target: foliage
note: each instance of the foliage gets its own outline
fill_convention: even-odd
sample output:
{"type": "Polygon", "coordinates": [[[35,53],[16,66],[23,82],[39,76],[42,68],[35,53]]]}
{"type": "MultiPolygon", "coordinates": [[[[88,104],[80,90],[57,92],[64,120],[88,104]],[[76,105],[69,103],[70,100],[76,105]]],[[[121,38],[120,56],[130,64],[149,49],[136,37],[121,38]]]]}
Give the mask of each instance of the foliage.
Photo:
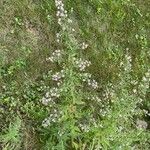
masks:
{"type": "Polygon", "coordinates": [[[48,0],[42,0],[33,1],[21,0],[10,1],[0,0],[0,16],[1,20],[0,25],[0,80],[0,149],[7,150],[33,149],[54,150],[111,150],[150,149],[149,117],[150,115],[150,67],[149,34],[149,5],[148,1],[123,0],[102,0],[98,1],[94,0],[56,0],[52,1],[48,0]]]}
{"type": "Polygon", "coordinates": [[[20,118],[17,117],[14,123],[10,123],[10,124],[8,128],[8,130],[2,132],[5,132],[0,135],[0,140],[2,143],[2,149],[6,150],[9,149],[11,150],[16,149],[20,149],[21,139],[21,135],[20,131],[21,127],[21,122],[20,118]]]}

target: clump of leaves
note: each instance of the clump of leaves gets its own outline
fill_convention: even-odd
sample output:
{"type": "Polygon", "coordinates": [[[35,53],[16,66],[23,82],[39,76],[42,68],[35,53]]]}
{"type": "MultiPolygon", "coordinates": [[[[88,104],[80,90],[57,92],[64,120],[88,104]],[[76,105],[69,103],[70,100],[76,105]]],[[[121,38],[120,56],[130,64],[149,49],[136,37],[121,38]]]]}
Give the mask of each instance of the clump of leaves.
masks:
{"type": "Polygon", "coordinates": [[[14,118],[14,122],[12,122],[10,123],[8,128],[3,129],[3,130],[0,135],[0,141],[2,150],[12,150],[16,149],[14,150],[19,150],[21,145],[22,138],[21,127],[22,122],[20,118],[19,117],[15,117],[17,118],[14,118]]]}

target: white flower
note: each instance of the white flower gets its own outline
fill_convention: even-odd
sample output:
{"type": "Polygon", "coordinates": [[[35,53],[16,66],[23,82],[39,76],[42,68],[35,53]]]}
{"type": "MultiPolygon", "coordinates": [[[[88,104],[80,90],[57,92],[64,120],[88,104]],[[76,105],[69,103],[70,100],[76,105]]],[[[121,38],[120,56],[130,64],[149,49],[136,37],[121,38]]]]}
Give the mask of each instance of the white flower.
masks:
{"type": "Polygon", "coordinates": [[[58,88],[54,87],[55,88],[50,89],[50,96],[53,97],[59,98],[60,97],[60,93],[58,88]]]}
{"type": "Polygon", "coordinates": [[[56,50],[51,54],[53,55],[45,60],[53,62],[60,60],[62,56],[62,51],[60,50],[56,50]]]}
{"type": "Polygon", "coordinates": [[[68,23],[72,23],[72,20],[70,19],[68,19],[68,23]]]}
{"type": "Polygon", "coordinates": [[[136,124],[137,128],[142,129],[146,129],[148,125],[146,121],[137,119],[136,124]]]}
{"type": "Polygon", "coordinates": [[[62,112],[55,109],[54,109],[49,116],[49,117],[44,119],[42,123],[43,128],[44,127],[47,127],[52,123],[58,122],[60,120],[62,113],[62,112]]]}
{"type": "Polygon", "coordinates": [[[67,11],[64,9],[64,5],[62,0],[55,0],[55,6],[57,7],[57,11],[56,15],[58,18],[58,23],[61,27],[62,25],[63,22],[62,21],[66,19],[67,15],[67,11]]]}
{"type": "Polygon", "coordinates": [[[92,79],[94,80],[89,79],[88,81],[88,85],[92,87],[93,89],[97,89],[98,88],[98,84],[96,80],[92,79]]]}
{"type": "Polygon", "coordinates": [[[88,125],[84,124],[79,124],[79,128],[80,127],[82,131],[87,132],[89,132],[90,128],[88,125]]]}
{"type": "Polygon", "coordinates": [[[83,82],[84,82],[91,78],[91,74],[89,73],[83,73],[79,75],[81,76],[79,77],[81,77],[83,82]]]}
{"type": "Polygon", "coordinates": [[[42,125],[44,127],[48,127],[50,124],[50,120],[47,118],[43,120],[42,125]]]}
{"type": "Polygon", "coordinates": [[[83,42],[81,46],[81,47],[83,50],[87,48],[88,46],[89,45],[84,43],[86,42],[83,42]]]}
{"type": "Polygon", "coordinates": [[[76,66],[78,67],[80,71],[84,71],[87,66],[88,68],[91,64],[91,62],[86,60],[82,60],[80,57],[80,59],[76,59],[75,62],[76,66]]]}
{"type": "Polygon", "coordinates": [[[59,80],[65,77],[64,72],[64,70],[59,71],[61,72],[57,72],[53,75],[52,76],[52,80],[55,81],[61,81],[59,80]]]}

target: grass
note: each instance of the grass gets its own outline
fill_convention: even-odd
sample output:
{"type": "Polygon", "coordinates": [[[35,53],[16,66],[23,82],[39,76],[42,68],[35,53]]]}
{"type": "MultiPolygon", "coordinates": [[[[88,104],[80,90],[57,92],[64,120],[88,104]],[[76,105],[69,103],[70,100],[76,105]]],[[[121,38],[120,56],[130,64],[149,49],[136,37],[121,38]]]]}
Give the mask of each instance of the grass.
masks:
{"type": "Polygon", "coordinates": [[[149,120],[150,102],[150,73],[149,28],[150,20],[149,1],[125,0],[103,0],[99,1],[93,0],[64,0],[64,4],[65,8],[68,12],[68,17],[74,22],[70,24],[66,23],[61,26],[57,23],[57,19],[56,15],[57,9],[54,1],[46,0],[29,1],[25,0],[20,1],[0,0],[0,120],[0,149],[7,150],[13,149],[18,150],[22,149],[51,150],[93,150],[97,149],[112,150],[124,149],[147,150],[150,148],[149,120]],[[57,86],[56,82],[51,80],[54,74],[63,69],[65,76],[62,80],[62,85],[58,88],[60,97],[54,100],[55,103],[51,103],[47,106],[43,105],[41,101],[52,88],[57,86]],[[91,61],[91,65],[84,71],[80,71],[74,63],[74,58],[80,58],[91,61]],[[97,89],[90,88],[87,83],[81,82],[84,75],[89,72],[99,85],[97,89]],[[63,49],[63,58],[53,63],[46,60],[57,49],[63,49]],[[43,127],[42,122],[51,115],[56,116],[56,122],[52,121],[47,127],[43,127]],[[85,50],[81,49],[81,44],[84,42],[89,45],[85,50]],[[61,34],[60,43],[57,42],[56,35],[58,32],[61,34]],[[61,29],[66,26],[66,31],[61,29]],[[71,32],[73,27],[76,32],[71,32]],[[142,121],[139,125],[138,120],[142,121]]]}

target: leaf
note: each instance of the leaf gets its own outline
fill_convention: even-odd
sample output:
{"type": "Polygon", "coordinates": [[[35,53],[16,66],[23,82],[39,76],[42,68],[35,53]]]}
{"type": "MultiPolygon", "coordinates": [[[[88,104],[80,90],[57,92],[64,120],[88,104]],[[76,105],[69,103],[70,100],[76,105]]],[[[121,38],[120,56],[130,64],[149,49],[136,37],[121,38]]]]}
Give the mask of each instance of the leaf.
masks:
{"type": "Polygon", "coordinates": [[[76,150],[79,148],[79,145],[73,141],[72,144],[76,150]]]}

